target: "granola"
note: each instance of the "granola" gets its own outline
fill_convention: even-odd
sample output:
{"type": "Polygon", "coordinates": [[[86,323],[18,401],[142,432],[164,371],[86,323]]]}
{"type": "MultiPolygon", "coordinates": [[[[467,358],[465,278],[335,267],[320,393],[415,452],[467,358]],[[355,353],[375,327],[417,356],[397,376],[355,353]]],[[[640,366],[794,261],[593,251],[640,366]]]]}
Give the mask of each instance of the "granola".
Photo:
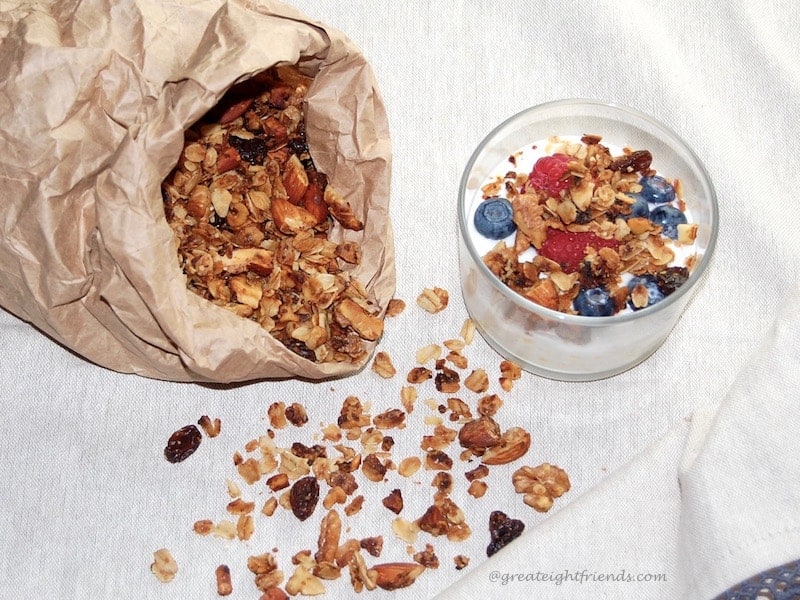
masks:
{"type": "MultiPolygon", "coordinates": [[[[502,428],[495,418],[504,405],[500,390],[494,391],[488,368],[468,368],[464,352],[474,331],[469,320],[463,325],[461,337],[428,346],[449,349],[449,357],[426,355],[430,368],[418,366],[400,387],[401,408],[387,408],[373,415],[372,403],[351,394],[345,397],[334,423],[321,423],[312,441],[297,439],[312,420],[302,402],[271,401],[265,418],[273,429],[245,443],[243,450],[233,453],[233,463],[245,487],[230,479],[225,482],[227,496],[223,513],[232,519],[198,519],[191,527],[197,535],[254,543],[256,528],[263,519],[290,518],[300,527],[319,525],[316,547],[296,551],[285,573],[278,565],[278,549],[248,558],[247,565],[263,598],[326,594],[333,580],[348,581],[354,592],[379,589],[392,590],[412,585],[426,570],[439,568],[440,560],[432,544],[424,539],[422,547],[415,547],[420,536],[458,545],[473,536],[474,506],[462,502],[488,502],[490,469],[513,462],[529,451],[531,435],[518,425],[502,428]],[[362,518],[350,519],[363,510],[370,495],[357,493],[368,487],[386,511],[384,530],[394,534],[385,540],[380,531],[368,531],[367,537],[350,532],[362,518]],[[394,443],[418,429],[424,423],[417,451],[401,458],[394,443]],[[410,421],[420,390],[427,389],[440,396],[426,397],[419,408],[426,413],[410,421]],[[403,543],[410,562],[388,556],[397,543],[403,543]],[[428,502],[416,504],[424,480],[430,481],[428,502]],[[295,441],[280,445],[281,436],[292,436],[295,441]],[[391,562],[373,563],[384,553],[391,562]],[[459,390],[463,398],[450,395],[459,390]],[[255,501],[264,492],[269,497],[255,501]]],[[[512,483],[527,505],[538,494],[562,495],[569,487],[566,473],[545,463],[535,468],[521,467],[513,474],[512,483]]],[[[497,511],[490,522],[490,547],[495,551],[522,531],[516,520],[504,520],[497,511]]],[[[522,375],[518,365],[504,360],[497,367],[502,378],[513,382],[522,375]]],[[[453,559],[456,570],[466,568],[470,558],[459,553],[453,559]]],[[[218,573],[223,592],[232,572],[223,570],[218,573]]]]}
{"type": "MultiPolygon", "coordinates": [[[[502,166],[485,182],[475,213],[475,225],[485,265],[500,280],[523,297],[552,310],[587,316],[611,316],[624,311],[639,310],[665,298],[687,280],[698,259],[693,247],[699,225],[687,221],[682,182],[663,178],[650,166],[653,158],[649,151],[624,148],[615,156],[598,135],[584,135],[579,141],[555,136],[511,155],[508,170],[502,166]],[[530,171],[523,164],[532,149],[540,150],[544,152],[530,171]],[[491,203],[508,206],[503,222],[509,227],[500,229],[500,208],[487,208],[491,203]],[[650,189],[650,185],[669,190],[668,198],[650,189]],[[494,217],[483,216],[493,209],[494,217]]],[[[511,386],[510,378],[504,374],[505,387],[511,386]]]]}
{"type": "Polygon", "coordinates": [[[306,143],[304,101],[311,79],[292,67],[276,67],[233,87],[213,110],[186,131],[183,151],[177,165],[161,185],[165,214],[175,236],[178,260],[186,278],[187,288],[212,303],[260,324],[291,351],[314,362],[360,362],[368,353],[366,343],[379,339],[384,327],[378,308],[358,280],[351,276],[348,266],[360,262],[362,252],[356,241],[337,243],[328,238],[334,221],[345,229],[359,231],[365,226],[346,201],[327,181],[327,177],[316,169],[306,143]]]}

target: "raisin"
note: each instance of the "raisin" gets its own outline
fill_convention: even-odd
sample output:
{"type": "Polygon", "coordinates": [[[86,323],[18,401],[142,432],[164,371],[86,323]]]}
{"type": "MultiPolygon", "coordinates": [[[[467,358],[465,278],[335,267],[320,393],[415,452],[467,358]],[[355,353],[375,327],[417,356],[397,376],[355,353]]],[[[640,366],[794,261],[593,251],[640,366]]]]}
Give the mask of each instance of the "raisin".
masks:
{"type": "Polygon", "coordinates": [[[647,171],[650,167],[652,160],[652,154],[647,150],[635,151],[628,155],[615,159],[608,167],[609,170],[627,172],[627,173],[647,171]]]}
{"type": "Polygon", "coordinates": [[[521,535],[525,527],[523,522],[517,519],[508,518],[506,514],[501,511],[494,511],[490,514],[489,523],[489,527],[491,542],[487,548],[487,556],[491,556],[521,535]]]}
{"type": "Polygon", "coordinates": [[[202,439],[201,433],[197,427],[192,424],[181,428],[173,433],[170,437],[164,450],[165,458],[171,463],[176,463],[181,462],[186,459],[197,450],[202,439]]]}
{"type": "Polygon", "coordinates": [[[306,520],[314,511],[318,501],[320,488],[315,476],[308,476],[297,480],[293,485],[290,491],[290,504],[293,514],[301,521],[306,520]]]}
{"type": "Polygon", "coordinates": [[[656,274],[658,287],[665,296],[669,295],[686,282],[689,276],[689,272],[687,268],[683,267],[670,267],[656,274]]]}
{"type": "Polygon", "coordinates": [[[237,150],[241,159],[252,165],[259,165],[263,164],[267,154],[268,149],[266,141],[262,138],[256,137],[249,139],[241,138],[231,134],[228,141],[230,145],[237,150]]]}

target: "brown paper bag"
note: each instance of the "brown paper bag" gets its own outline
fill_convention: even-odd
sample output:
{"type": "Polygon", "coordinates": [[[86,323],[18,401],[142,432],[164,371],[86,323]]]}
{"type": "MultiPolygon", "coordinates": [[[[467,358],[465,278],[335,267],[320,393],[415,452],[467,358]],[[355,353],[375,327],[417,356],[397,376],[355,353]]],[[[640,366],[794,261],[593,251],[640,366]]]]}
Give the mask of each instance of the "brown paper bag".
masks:
{"type": "MultiPolygon", "coordinates": [[[[314,162],[366,223],[363,231],[347,237],[362,244],[363,261],[353,272],[384,311],[395,286],[394,251],[389,216],[390,143],[384,108],[371,69],[358,49],[340,32],[309,20],[297,11],[278,2],[155,2],[128,0],[112,3],[74,0],[48,9],[17,7],[0,15],[0,305],[89,360],[117,371],[176,381],[230,382],[293,376],[317,379],[354,373],[362,364],[310,362],[288,350],[259,325],[216,306],[187,291],[164,214],[160,186],[182,151],[184,130],[215,105],[229,87],[277,64],[300,64],[303,72],[316,77],[307,97],[307,137],[314,162]]],[[[346,234],[336,225],[330,235],[338,242],[346,234]]]]}

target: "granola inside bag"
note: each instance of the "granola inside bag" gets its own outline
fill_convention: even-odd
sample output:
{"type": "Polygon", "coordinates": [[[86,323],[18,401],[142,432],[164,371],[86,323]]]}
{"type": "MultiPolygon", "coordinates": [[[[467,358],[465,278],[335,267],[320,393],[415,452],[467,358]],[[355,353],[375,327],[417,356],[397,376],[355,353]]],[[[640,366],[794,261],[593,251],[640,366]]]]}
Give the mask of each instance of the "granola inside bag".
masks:
{"type": "Polygon", "coordinates": [[[131,18],[123,23],[89,1],[49,14],[19,9],[6,23],[3,45],[16,58],[2,65],[5,96],[11,112],[1,119],[3,152],[18,159],[1,169],[3,213],[19,217],[4,220],[0,232],[0,304],[87,359],[114,370],[169,380],[226,382],[293,376],[316,379],[353,373],[364,365],[380,332],[383,314],[394,291],[393,244],[388,212],[390,149],[384,109],[370,69],[362,55],[342,33],[322,25],[277,2],[225,2],[207,9],[178,3],[154,5],[141,1],[116,3],[131,18]],[[328,210],[315,225],[279,227],[271,201],[291,211],[310,207],[290,194],[292,166],[297,176],[319,186],[316,208],[328,210]],[[224,138],[197,138],[216,105],[242,89],[252,89],[267,114],[243,113],[224,124],[224,138]],[[283,146],[272,137],[268,149],[248,140],[263,136],[252,119],[295,119],[300,112],[306,147],[295,137],[283,146]],[[279,72],[286,89],[299,97],[267,100],[279,72]],[[203,177],[176,191],[176,173],[189,178],[198,167],[203,177]],[[213,225],[225,241],[216,245],[197,233],[213,225]],[[20,109],[33,88],[48,104],[20,109]],[[231,196],[247,223],[228,222],[231,196]],[[241,181],[222,192],[225,172],[241,181]],[[252,233],[259,208],[263,240],[252,233]],[[61,78],[33,64],[70,71],[61,78]],[[209,207],[191,205],[193,191],[200,202],[208,192],[209,207]],[[276,170],[288,173],[252,175],[253,170],[276,170]],[[232,157],[235,147],[238,164],[218,164],[232,157]]]}

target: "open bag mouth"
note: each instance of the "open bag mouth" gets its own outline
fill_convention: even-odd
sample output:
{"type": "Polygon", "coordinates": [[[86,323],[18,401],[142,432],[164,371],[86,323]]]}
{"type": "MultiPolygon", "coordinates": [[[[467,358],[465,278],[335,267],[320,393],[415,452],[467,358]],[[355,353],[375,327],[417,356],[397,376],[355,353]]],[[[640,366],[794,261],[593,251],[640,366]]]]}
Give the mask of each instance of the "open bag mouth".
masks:
{"type": "MultiPolygon", "coordinates": [[[[309,20],[280,2],[246,8],[230,2],[206,17],[205,35],[156,40],[141,51],[148,60],[130,61],[104,49],[86,49],[77,60],[69,48],[50,47],[50,64],[63,66],[73,76],[56,81],[31,75],[10,81],[9,97],[42,87],[51,114],[63,113],[66,120],[53,130],[45,123],[31,124],[38,137],[24,143],[21,135],[12,154],[42,169],[26,175],[36,180],[37,200],[29,203],[24,195],[5,197],[9,214],[24,213],[24,219],[5,222],[4,239],[17,240],[0,249],[6,284],[0,286],[0,303],[89,361],[113,370],[166,380],[226,383],[295,376],[316,380],[353,374],[363,367],[381,333],[382,315],[394,291],[394,253],[388,209],[391,150],[382,102],[374,77],[362,54],[342,33],[309,20]],[[266,279],[280,262],[280,242],[263,249],[253,214],[262,211],[278,236],[298,236],[305,271],[295,267],[272,280],[274,299],[266,299],[256,321],[235,314],[257,309],[257,270],[266,279]],[[208,143],[193,127],[211,127],[214,118],[223,129],[220,143],[208,143]],[[207,268],[225,275],[224,286],[199,282],[196,274],[207,268]],[[180,216],[195,225],[206,200],[212,209],[200,231],[177,224],[180,216]],[[274,227],[272,190],[283,210],[283,227],[274,227]],[[228,239],[205,254],[199,244],[218,235],[228,239]],[[258,170],[277,170],[261,187],[252,184],[258,170]],[[298,202],[295,181],[318,191],[298,202]],[[251,110],[258,104],[276,111],[272,118],[251,110]],[[193,240],[178,255],[180,232],[193,240]],[[252,100],[247,111],[235,116],[237,102],[252,100]],[[259,133],[245,118],[249,113],[261,122],[259,133]],[[221,309],[187,288],[204,291],[221,309]],[[163,199],[178,191],[165,213],[163,199]],[[270,86],[274,97],[258,99],[270,86]],[[298,134],[282,140],[287,127],[298,134]],[[95,93],[95,82],[102,81],[102,93],[95,93]],[[304,98],[291,97],[302,87],[304,98]],[[306,228],[310,214],[318,221],[306,228]],[[249,222],[236,224],[236,214],[249,222]],[[174,179],[162,188],[165,175],[174,179]],[[278,328],[263,326],[274,319],[278,328]]],[[[46,117],[33,110],[26,118],[46,117]]]]}

